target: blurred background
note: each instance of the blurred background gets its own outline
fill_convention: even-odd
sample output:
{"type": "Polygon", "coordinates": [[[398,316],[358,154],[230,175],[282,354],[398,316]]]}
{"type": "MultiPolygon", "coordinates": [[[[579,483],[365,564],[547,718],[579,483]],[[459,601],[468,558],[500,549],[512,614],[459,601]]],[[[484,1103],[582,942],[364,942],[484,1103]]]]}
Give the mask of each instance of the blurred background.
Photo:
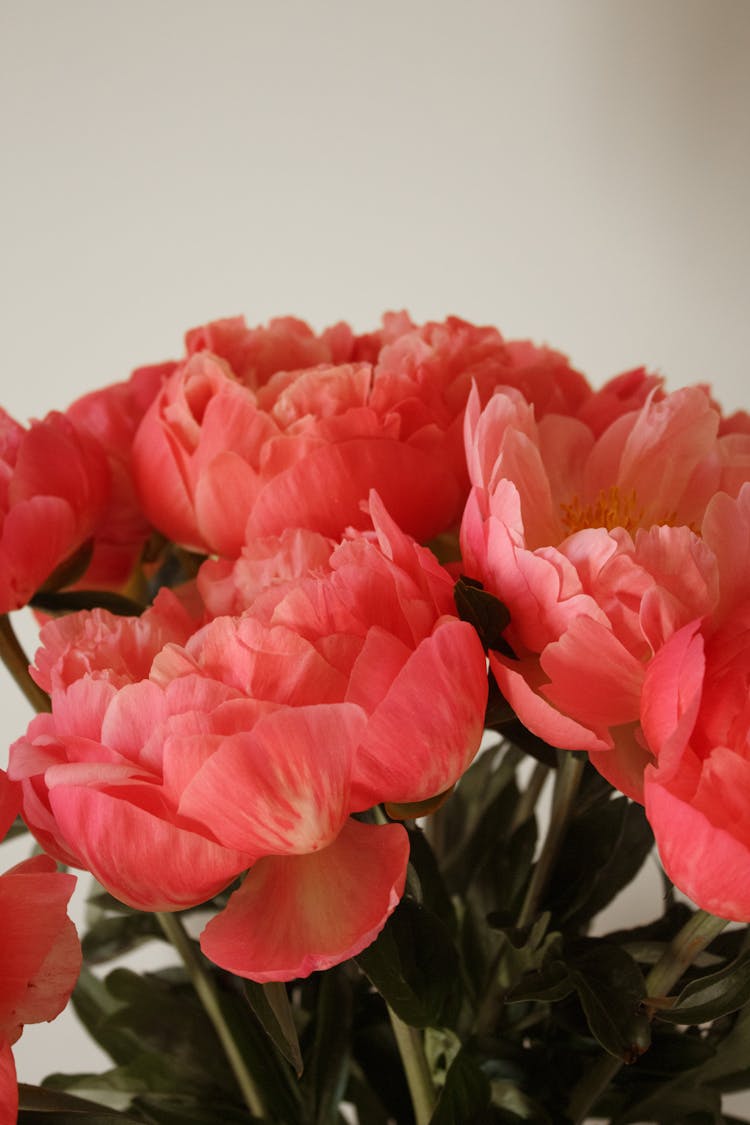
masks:
{"type": "MultiPolygon", "coordinates": [[[[133,367],[180,354],[183,330],[213,318],[244,313],[252,325],[290,312],[321,328],[342,318],[365,331],[388,309],[407,308],[418,322],[453,314],[561,349],[595,383],[639,363],[667,375],[669,387],[710,381],[725,408],[750,407],[746,337],[750,291],[750,7],[748,0],[385,0],[370,5],[350,0],[128,0],[1,0],[0,5],[0,149],[4,166],[0,215],[1,403],[21,421],[67,404],[88,389],[125,378],[133,367]]],[[[33,1082],[52,1070],[99,1068],[105,1058],[82,1044],[68,1016],[52,1025],[28,1029],[16,1050],[20,1079],[33,1082]]],[[[618,910],[648,918],[659,909],[655,867],[618,910]]],[[[23,731],[30,713],[14,689],[2,687],[6,743],[23,731]]],[[[748,1114],[750,1100],[732,1098],[725,1109],[748,1114]]],[[[16,857],[9,845],[0,854],[3,870],[16,857]]]]}

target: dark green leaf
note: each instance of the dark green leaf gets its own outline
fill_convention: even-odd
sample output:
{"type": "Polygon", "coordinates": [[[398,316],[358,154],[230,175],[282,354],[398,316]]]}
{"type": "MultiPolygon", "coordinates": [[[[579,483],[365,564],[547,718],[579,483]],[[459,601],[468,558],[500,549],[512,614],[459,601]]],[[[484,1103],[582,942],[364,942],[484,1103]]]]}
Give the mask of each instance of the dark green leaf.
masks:
{"type": "Polygon", "coordinates": [[[53,1116],[55,1122],[70,1119],[80,1123],[85,1117],[87,1125],[97,1125],[97,1122],[115,1122],[120,1123],[133,1121],[138,1119],[114,1112],[107,1107],[69,1094],[59,1090],[19,1083],[19,1121],[29,1121],[38,1117],[49,1123],[53,1116]]]}
{"type": "Polygon", "coordinates": [[[338,966],[322,974],[315,1010],[315,1030],[313,1044],[304,1084],[310,1108],[312,1125],[336,1125],[339,1119],[338,1108],[348,1082],[351,1048],[352,1002],[352,987],[346,968],[338,966]]]}
{"type": "Polygon", "coordinates": [[[541,969],[524,974],[520,981],[507,996],[507,1002],[531,1001],[554,1002],[562,999],[574,990],[574,986],[568,968],[563,961],[552,958],[541,969]]]}
{"type": "Polygon", "coordinates": [[[564,922],[571,928],[579,928],[603,909],[634,877],[653,848],[653,835],[642,808],[624,796],[610,800],[606,789],[591,805],[578,807],[571,821],[556,864],[554,878],[545,903],[551,910],[558,925],[564,922]]]}
{"type": "Polygon", "coordinates": [[[414,869],[419,883],[419,901],[442,921],[453,938],[457,935],[457,921],[455,909],[448,892],[439,869],[432,849],[423,830],[418,828],[408,830],[410,842],[410,862],[414,869]]]}
{"type": "Polygon", "coordinates": [[[280,982],[270,982],[264,985],[246,979],[244,986],[248,1001],[255,1014],[272,1041],[294,1068],[298,1076],[302,1074],[303,1064],[298,1036],[286,986],[280,982]]]}
{"type": "Polygon", "coordinates": [[[478,1125],[492,1119],[488,1117],[491,1100],[491,1090],[489,1081],[476,1062],[465,1050],[461,1050],[449,1068],[444,1086],[435,1109],[430,1119],[429,1125],[478,1125]]]}
{"type": "Polygon", "coordinates": [[[458,956],[450,935],[438,917],[410,898],[404,898],[375,942],[356,957],[358,964],[388,1003],[404,1022],[415,1027],[450,1025],[455,1016],[459,998],[458,956]]]}
{"type": "Polygon", "coordinates": [[[82,940],[82,947],[84,958],[89,964],[101,964],[128,952],[146,942],[154,939],[163,941],[163,933],[153,914],[136,912],[102,917],[89,927],[82,940]]]}
{"type": "Polygon", "coordinates": [[[645,995],[645,982],[639,968],[630,956],[618,946],[592,939],[578,942],[572,947],[566,948],[566,959],[572,980],[581,1002],[591,1033],[605,1050],[628,1063],[635,1061],[650,1045],[650,1028],[648,1019],[640,1008],[645,995]]]}
{"type": "Polygon", "coordinates": [[[502,634],[510,622],[509,610],[495,596],[484,590],[481,583],[461,575],[454,587],[454,599],[459,618],[471,624],[477,632],[485,650],[493,649],[511,657],[515,655],[502,634]]]}
{"type": "Polygon", "coordinates": [[[685,986],[672,1007],[655,1011],[657,1018],[674,1024],[697,1024],[714,1020],[737,1010],[750,1001],[750,950],[721,970],[693,981],[685,986]]]}

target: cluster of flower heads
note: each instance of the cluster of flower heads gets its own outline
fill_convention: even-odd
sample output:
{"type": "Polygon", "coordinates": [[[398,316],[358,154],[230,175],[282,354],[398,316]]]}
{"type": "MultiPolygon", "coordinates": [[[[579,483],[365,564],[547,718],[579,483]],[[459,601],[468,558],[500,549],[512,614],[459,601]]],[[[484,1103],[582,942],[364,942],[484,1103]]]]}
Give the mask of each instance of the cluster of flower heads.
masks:
{"type": "Polygon", "coordinates": [[[454,787],[480,747],[488,689],[486,654],[474,629],[457,616],[452,589],[458,572],[480,581],[511,613],[502,651],[488,653],[494,678],[524,725],[558,748],[585,751],[611,783],[646,806],[668,874],[700,905],[726,917],[750,920],[750,703],[750,631],[750,418],[724,418],[704,386],[667,393],[660,379],[636,369],[596,390],[559,354],[456,319],[416,327],[405,314],[389,314],[377,332],[358,337],[343,323],[318,334],[291,317],[251,330],[238,318],[188,332],[183,359],[140,371],[24,431],[6,416],[1,438],[0,610],[16,609],[78,559],[77,585],[137,595],[146,585],[156,535],[190,553],[198,571],[193,581],[162,591],[140,616],[122,617],[97,608],[46,623],[32,674],[52,702],[11,749],[9,773],[21,786],[24,818],[50,856],[92,872],[113,895],[142,910],[177,910],[204,902],[241,880],[200,937],[205,954],[224,968],[259,981],[291,979],[348,959],[373,940],[403,894],[409,846],[405,827],[375,810],[425,806],[454,787]],[[453,562],[443,566],[428,544],[455,544],[453,562]]]}

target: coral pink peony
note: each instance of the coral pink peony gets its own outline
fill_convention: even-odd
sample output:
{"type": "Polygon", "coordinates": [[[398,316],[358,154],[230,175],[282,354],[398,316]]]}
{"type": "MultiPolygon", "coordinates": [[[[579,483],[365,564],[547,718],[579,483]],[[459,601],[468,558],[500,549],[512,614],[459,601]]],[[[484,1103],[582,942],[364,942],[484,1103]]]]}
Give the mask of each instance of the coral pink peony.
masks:
{"type": "Polygon", "coordinates": [[[389,314],[378,334],[357,338],[342,324],[317,337],[301,322],[288,319],[251,331],[239,320],[218,322],[188,334],[188,355],[147,414],[136,438],[134,460],[142,504],[154,524],[177,542],[236,558],[246,538],[280,534],[286,527],[302,527],[338,538],[347,526],[366,527],[361,505],[374,487],[401,528],[423,541],[452,528],[458,522],[468,486],[461,441],[461,420],[473,378],[484,400],[498,384],[520,386],[541,411],[578,407],[592,394],[586,380],[557,353],[524,342],[506,343],[494,329],[476,327],[454,318],[417,329],[404,314],[389,314]]]}
{"type": "Polygon", "coordinates": [[[721,493],[709,504],[703,524],[703,537],[718,561],[719,595],[714,612],[686,624],[665,642],[646,670],[642,704],[642,724],[646,742],[656,760],[645,771],[645,805],[664,867],[671,880],[702,908],[721,917],[744,922],[750,920],[750,614],[750,576],[747,565],[750,549],[750,485],[744,486],[736,501],[721,493]]]}
{"type": "Polygon", "coordinates": [[[0,409],[0,613],[23,607],[49,576],[89,539],[106,503],[109,489],[109,472],[105,457],[96,443],[80,432],[62,414],[52,413],[26,430],[0,409]]]}
{"type": "Polygon", "coordinates": [[[473,630],[452,613],[452,581],[430,553],[399,531],[374,497],[371,501],[376,530],[323,548],[316,535],[298,540],[296,561],[289,566],[289,539],[279,547],[283,558],[274,567],[268,547],[267,584],[243,617],[219,617],[190,635],[191,623],[166,592],[141,619],[116,619],[100,610],[46,625],[34,677],[52,695],[52,714],[37,717],[11,751],[11,774],[22,783],[26,821],[51,852],[91,871],[113,894],[142,909],[174,909],[205,901],[249,868],[243,883],[204,934],[204,949],[218,963],[257,980],[288,979],[351,957],[373,939],[401,897],[408,854],[408,837],[399,825],[378,826],[351,821],[350,814],[384,801],[420,801],[450,788],[472,760],[481,736],[487,688],[484,654],[473,630]],[[332,881],[350,890],[333,905],[322,892],[332,881]],[[249,937],[247,920],[262,907],[266,923],[249,937]]]}
{"type": "Polygon", "coordinates": [[[715,556],[699,535],[707,504],[720,489],[735,494],[750,472],[750,437],[738,434],[718,437],[719,414],[703,388],[690,388],[664,396],[655,387],[639,409],[625,411],[597,435],[580,417],[550,414],[536,422],[533,409],[516,393],[497,394],[481,414],[475,397],[467,413],[467,455],[474,488],[462,524],[464,567],[507,605],[512,619],[506,635],[516,658],[493,652],[490,662],[500,687],[525,725],[555,746],[588,750],[596,767],[626,794],[643,799],[643,768],[651,758],[639,730],[641,692],[648,662],[677,630],[712,610],[718,592],[715,556]]]}
{"type": "MultiPolygon", "coordinates": [[[[58,873],[53,859],[40,855],[19,864],[0,876],[0,915],[3,921],[0,930],[0,1125],[15,1125],[18,1103],[15,1069],[11,1047],[21,1034],[24,1024],[53,1020],[62,1010],[69,998],[80,970],[81,951],[74,925],[67,916],[66,909],[76,881],[74,876],[58,873]]],[[[20,805],[20,792],[0,770],[0,837],[5,834],[20,805]]]]}

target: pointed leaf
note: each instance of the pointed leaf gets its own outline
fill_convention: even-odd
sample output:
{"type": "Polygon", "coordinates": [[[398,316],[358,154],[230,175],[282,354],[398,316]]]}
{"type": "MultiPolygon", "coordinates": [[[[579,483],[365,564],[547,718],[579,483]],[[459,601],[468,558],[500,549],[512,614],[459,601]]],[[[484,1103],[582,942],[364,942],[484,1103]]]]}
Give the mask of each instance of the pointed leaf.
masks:
{"type": "Polygon", "coordinates": [[[746,951],[729,965],[719,971],[690,982],[681,992],[673,1006],[665,1009],[657,1009],[655,1015],[661,1020],[678,1024],[698,1024],[714,1020],[737,1010],[750,1001],[750,951],[746,951]]]}
{"type": "Polygon", "coordinates": [[[404,1022],[414,1027],[449,1025],[455,1016],[459,999],[459,969],[457,952],[448,932],[438,917],[410,898],[404,898],[375,942],[356,957],[356,961],[387,1002],[404,1022]]]}
{"type": "Polygon", "coordinates": [[[510,614],[506,606],[493,595],[486,591],[480,582],[462,575],[454,586],[454,599],[459,618],[471,624],[477,632],[485,650],[493,649],[511,657],[515,655],[502,634],[510,622],[510,614]]]}
{"type": "Polygon", "coordinates": [[[245,994],[250,1005],[269,1037],[285,1058],[290,1062],[298,1076],[302,1075],[303,1063],[300,1046],[291,1006],[286,987],[282,982],[273,982],[262,984],[248,980],[244,980],[245,994]]]}
{"type": "Polygon", "coordinates": [[[628,1063],[634,1062],[649,1046],[650,1038],[649,1020],[640,1008],[645,995],[645,983],[639,968],[628,954],[620,947],[592,939],[579,944],[572,956],[566,956],[572,980],[580,999],[591,1033],[605,1050],[628,1063]]]}

